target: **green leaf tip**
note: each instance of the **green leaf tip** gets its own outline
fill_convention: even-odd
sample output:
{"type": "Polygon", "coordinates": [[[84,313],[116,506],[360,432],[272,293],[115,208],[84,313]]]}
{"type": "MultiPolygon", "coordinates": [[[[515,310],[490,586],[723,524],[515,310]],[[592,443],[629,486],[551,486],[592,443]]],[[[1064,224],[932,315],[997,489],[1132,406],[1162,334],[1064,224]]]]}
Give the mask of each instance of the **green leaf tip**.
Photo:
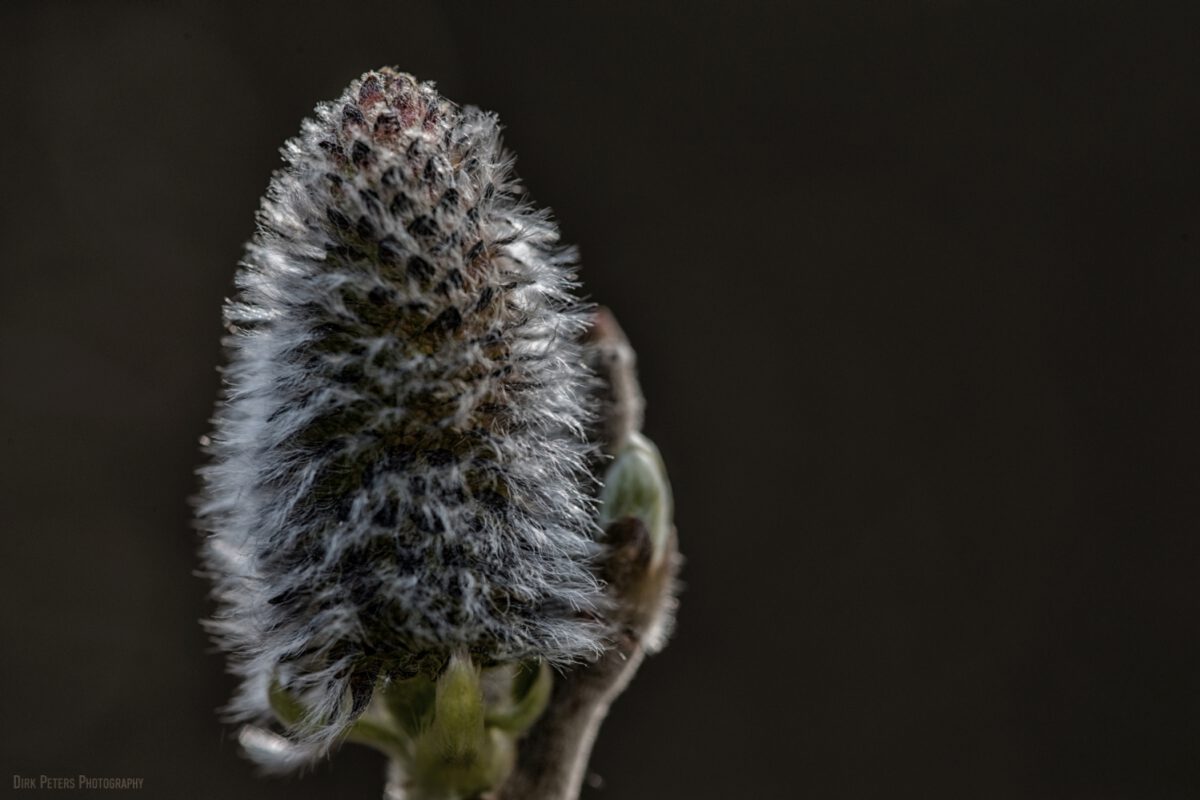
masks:
{"type": "Polygon", "coordinates": [[[489,707],[486,718],[486,725],[514,734],[520,734],[527,730],[540,716],[548,704],[550,698],[553,682],[550,667],[544,662],[526,662],[520,666],[513,680],[513,701],[509,706],[489,707]]]}
{"type": "Polygon", "coordinates": [[[293,730],[300,726],[307,716],[306,710],[282,685],[277,679],[272,679],[268,692],[270,707],[280,723],[288,729],[293,730]]]}
{"type": "Polygon", "coordinates": [[[389,680],[384,686],[381,692],[382,701],[389,715],[404,734],[411,738],[415,738],[428,727],[433,718],[436,696],[436,682],[422,673],[410,678],[389,680]]]}
{"type": "Polygon", "coordinates": [[[470,797],[500,785],[511,770],[515,759],[515,741],[511,736],[496,728],[489,728],[485,723],[486,715],[480,668],[466,655],[454,654],[437,680],[432,718],[427,727],[417,736],[409,770],[413,800],[453,800],[470,797]]]}

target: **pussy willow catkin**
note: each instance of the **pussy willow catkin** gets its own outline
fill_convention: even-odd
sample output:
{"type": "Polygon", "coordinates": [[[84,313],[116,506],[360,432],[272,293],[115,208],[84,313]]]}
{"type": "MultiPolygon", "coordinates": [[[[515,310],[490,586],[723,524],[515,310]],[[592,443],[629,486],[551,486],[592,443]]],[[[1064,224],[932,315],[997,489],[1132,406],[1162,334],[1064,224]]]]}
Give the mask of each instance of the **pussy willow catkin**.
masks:
{"type": "Polygon", "coordinates": [[[452,652],[468,652],[480,663],[538,657],[561,663],[600,651],[602,631],[586,612],[599,596],[586,562],[592,547],[592,509],[582,484],[585,369],[575,341],[585,321],[573,296],[573,252],[560,247],[555,225],[527,202],[500,141],[496,116],[444,100],[429,83],[386,69],[363,75],[337,101],[320,105],[282,152],[286,164],[273,176],[224,315],[230,331],[224,390],[214,420],[198,518],[207,535],[203,551],[220,609],[210,624],[243,684],[230,709],[241,719],[265,717],[270,685],[283,686],[309,711],[303,738],[328,744],[365,705],[379,676],[437,671],[452,652]]]}

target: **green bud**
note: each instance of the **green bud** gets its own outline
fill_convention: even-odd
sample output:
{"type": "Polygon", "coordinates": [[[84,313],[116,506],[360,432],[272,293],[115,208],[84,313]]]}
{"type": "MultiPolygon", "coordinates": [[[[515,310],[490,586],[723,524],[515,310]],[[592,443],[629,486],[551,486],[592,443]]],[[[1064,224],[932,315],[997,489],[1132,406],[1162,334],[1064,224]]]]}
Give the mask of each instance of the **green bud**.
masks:
{"type": "Polygon", "coordinates": [[[600,497],[601,503],[599,522],[602,528],[625,517],[636,517],[646,525],[653,547],[652,566],[661,561],[673,524],[672,496],[664,464],[656,446],[642,434],[634,432],[627,439],[608,470],[600,497]]]}
{"type": "MultiPolygon", "coordinates": [[[[453,654],[436,679],[422,673],[409,678],[384,680],[376,686],[372,702],[343,733],[344,740],[370,746],[394,759],[401,772],[409,800],[465,800],[500,786],[514,767],[517,740],[541,716],[549,701],[553,681],[551,669],[545,661],[509,662],[482,670],[466,653],[453,654]]],[[[249,725],[242,733],[243,746],[282,768],[289,768],[307,755],[288,739],[249,725]]],[[[302,734],[321,723],[276,679],[268,687],[269,704],[282,726],[292,734],[302,734]]]]}

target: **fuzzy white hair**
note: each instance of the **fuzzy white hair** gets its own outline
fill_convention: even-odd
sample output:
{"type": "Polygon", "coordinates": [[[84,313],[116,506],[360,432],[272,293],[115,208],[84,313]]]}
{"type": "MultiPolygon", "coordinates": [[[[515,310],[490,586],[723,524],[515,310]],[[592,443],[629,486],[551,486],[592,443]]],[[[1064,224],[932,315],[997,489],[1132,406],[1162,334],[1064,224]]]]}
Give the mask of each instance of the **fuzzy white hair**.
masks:
{"type": "Polygon", "coordinates": [[[378,677],[436,671],[452,652],[468,651],[481,663],[536,657],[563,663],[600,652],[604,633],[594,613],[600,593],[588,567],[594,539],[593,505],[584,480],[584,384],[589,378],[576,342],[585,322],[573,292],[574,252],[559,246],[557,230],[546,213],[531,208],[503,150],[496,116],[446,101],[430,84],[386,68],[363,75],[334,103],[322,104],[282,151],[286,165],[273,176],[224,317],[230,329],[224,393],[216,411],[198,516],[207,537],[202,551],[220,609],[209,624],[243,682],[230,707],[236,718],[260,720],[269,714],[268,689],[277,683],[298,699],[309,715],[291,734],[320,751],[365,707],[378,677]]]}

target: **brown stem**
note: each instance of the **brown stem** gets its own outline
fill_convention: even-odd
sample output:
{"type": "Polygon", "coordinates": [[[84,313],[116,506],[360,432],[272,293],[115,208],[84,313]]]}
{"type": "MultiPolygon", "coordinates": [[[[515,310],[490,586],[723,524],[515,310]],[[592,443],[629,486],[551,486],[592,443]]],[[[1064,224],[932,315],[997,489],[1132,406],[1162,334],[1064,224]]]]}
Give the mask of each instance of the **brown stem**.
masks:
{"type": "MultiPolygon", "coordinates": [[[[659,647],[671,620],[675,603],[675,577],[680,560],[673,530],[663,557],[654,564],[652,543],[646,526],[638,519],[628,517],[614,521],[605,532],[606,557],[600,568],[612,605],[609,615],[616,631],[612,647],[597,661],[568,670],[556,677],[554,690],[546,712],[519,743],[516,768],[498,793],[499,800],[575,800],[578,796],[596,735],[613,701],[624,691],[646,655],[659,647]]],[[[636,377],[634,352],[610,312],[600,308],[585,341],[591,362],[602,380],[598,391],[599,423],[594,435],[606,454],[616,453],[632,433],[640,431],[644,404],[636,377]]]]}

